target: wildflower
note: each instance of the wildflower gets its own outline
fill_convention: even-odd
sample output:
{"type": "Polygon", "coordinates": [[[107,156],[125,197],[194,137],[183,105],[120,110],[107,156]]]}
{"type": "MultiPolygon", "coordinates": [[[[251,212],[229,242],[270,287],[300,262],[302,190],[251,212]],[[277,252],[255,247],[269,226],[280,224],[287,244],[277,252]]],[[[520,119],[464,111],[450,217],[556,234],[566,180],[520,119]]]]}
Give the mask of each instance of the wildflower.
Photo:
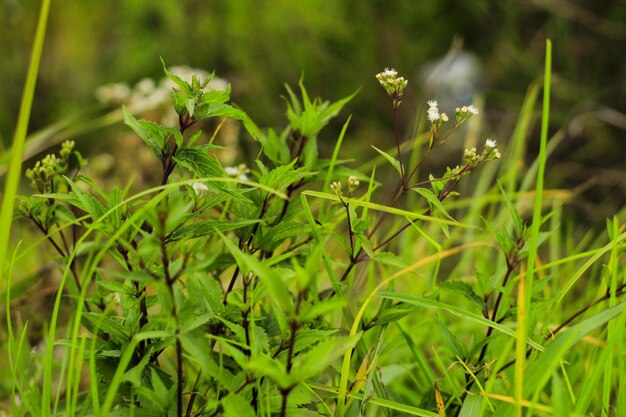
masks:
{"type": "Polygon", "coordinates": [[[478,156],[477,151],[475,147],[471,147],[473,148],[465,149],[464,154],[464,162],[469,165],[474,164],[480,161],[480,156],[478,156]]]}
{"type": "Polygon", "coordinates": [[[436,100],[429,100],[427,103],[429,107],[427,111],[427,115],[428,119],[431,123],[434,123],[440,119],[440,116],[438,108],[438,104],[436,100]]]}
{"type": "Polygon", "coordinates": [[[455,110],[455,114],[458,125],[459,124],[465,121],[471,117],[478,114],[479,112],[477,108],[475,106],[471,105],[465,105],[459,108],[458,106],[455,110]]]}
{"type": "Polygon", "coordinates": [[[463,108],[466,113],[470,113],[472,115],[476,115],[478,114],[478,110],[475,106],[471,105],[467,105],[469,106],[463,106],[463,108]]]}
{"type": "Polygon", "coordinates": [[[353,191],[357,189],[360,184],[360,182],[357,178],[356,176],[349,176],[348,181],[348,192],[349,194],[353,191]]]}
{"type": "Polygon", "coordinates": [[[336,181],[332,183],[331,183],[330,187],[336,195],[341,196],[342,194],[342,184],[340,181],[336,181]]]}
{"type": "Polygon", "coordinates": [[[501,155],[499,151],[496,147],[496,141],[488,138],[485,143],[483,154],[484,153],[485,160],[486,159],[498,159],[502,156],[501,155]]]}
{"type": "Polygon", "coordinates": [[[399,98],[403,95],[404,89],[408,86],[408,82],[404,77],[398,76],[396,69],[391,69],[385,68],[384,71],[376,75],[376,78],[384,89],[385,89],[389,96],[395,96],[395,99],[399,98]]]}
{"type": "Polygon", "coordinates": [[[196,195],[197,196],[198,196],[209,191],[208,187],[203,183],[199,182],[196,182],[192,184],[192,187],[196,195]]]}

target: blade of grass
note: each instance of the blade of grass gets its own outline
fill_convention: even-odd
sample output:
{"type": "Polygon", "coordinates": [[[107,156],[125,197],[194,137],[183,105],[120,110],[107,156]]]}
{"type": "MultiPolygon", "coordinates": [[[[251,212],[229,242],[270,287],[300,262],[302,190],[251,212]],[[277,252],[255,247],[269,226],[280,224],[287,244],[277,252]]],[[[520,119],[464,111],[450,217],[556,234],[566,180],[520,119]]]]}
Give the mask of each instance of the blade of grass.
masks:
{"type": "Polygon", "coordinates": [[[12,144],[12,155],[8,172],[5,183],[2,205],[0,209],[0,289],[2,286],[2,280],[4,275],[5,259],[9,241],[14,210],[14,204],[21,173],[22,158],[33,101],[42,52],[48,18],[51,0],[42,0],[40,12],[28,70],[27,74],[15,133],[12,144]]]}
{"type": "Polygon", "coordinates": [[[524,384],[524,372],[526,357],[526,341],[528,333],[528,318],[527,313],[531,308],[531,298],[539,238],[539,231],[542,220],[541,214],[543,193],[543,183],[547,156],[546,155],[550,109],[550,95],[552,46],[549,38],[546,43],[543,98],[542,121],[535,194],[531,231],[526,269],[527,273],[521,273],[518,289],[517,338],[515,356],[515,380],[514,385],[517,413],[519,417],[523,416],[524,384]]]}

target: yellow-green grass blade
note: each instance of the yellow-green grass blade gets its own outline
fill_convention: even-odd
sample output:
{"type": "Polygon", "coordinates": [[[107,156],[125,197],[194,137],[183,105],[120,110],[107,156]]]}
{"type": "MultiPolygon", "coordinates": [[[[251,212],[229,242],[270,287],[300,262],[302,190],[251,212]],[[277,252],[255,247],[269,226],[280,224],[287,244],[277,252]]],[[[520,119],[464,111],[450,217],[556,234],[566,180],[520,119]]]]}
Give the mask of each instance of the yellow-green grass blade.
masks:
{"type": "Polygon", "coordinates": [[[539,155],[535,192],[535,196],[528,255],[526,266],[526,274],[522,271],[518,288],[517,337],[515,356],[515,381],[514,385],[517,415],[522,417],[523,413],[522,401],[524,400],[524,372],[526,360],[526,340],[528,333],[528,313],[531,308],[531,301],[535,264],[539,242],[539,231],[542,221],[542,211],[543,185],[547,155],[546,151],[548,136],[548,129],[550,110],[550,92],[552,49],[551,40],[546,40],[542,119],[539,155]]]}
{"type": "Polygon", "coordinates": [[[12,154],[4,188],[3,199],[0,211],[0,289],[2,286],[6,257],[9,242],[16,195],[21,173],[22,157],[34,96],[45,36],[51,0],[42,0],[40,12],[28,70],[17,123],[12,145],[12,154]]]}

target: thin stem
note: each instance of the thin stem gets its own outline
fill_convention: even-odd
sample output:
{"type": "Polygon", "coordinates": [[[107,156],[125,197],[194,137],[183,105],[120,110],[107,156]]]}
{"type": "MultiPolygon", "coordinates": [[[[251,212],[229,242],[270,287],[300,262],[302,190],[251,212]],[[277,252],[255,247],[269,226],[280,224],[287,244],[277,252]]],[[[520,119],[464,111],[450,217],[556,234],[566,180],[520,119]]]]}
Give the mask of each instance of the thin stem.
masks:
{"type": "MultiPolygon", "coordinates": [[[[298,294],[294,311],[294,316],[290,323],[290,330],[291,332],[287,357],[286,368],[287,375],[289,374],[293,365],[293,357],[296,338],[296,335],[299,325],[297,318],[299,314],[302,301],[304,297],[304,293],[301,289],[298,294]]],[[[281,389],[280,392],[282,397],[280,417],[285,417],[288,397],[294,386],[281,389]]]]}
{"type": "Polygon", "coordinates": [[[165,223],[166,214],[163,213],[160,217],[161,227],[160,245],[161,249],[161,260],[163,264],[164,278],[168,289],[172,304],[171,313],[174,319],[175,324],[176,344],[176,356],[177,378],[177,417],[183,417],[183,394],[184,384],[183,359],[182,346],[179,335],[180,331],[174,290],[174,286],[180,274],[180,272],[174,276],[171,275],[169,269],[170,264],[166,246],[165,223]]]}
{"type": "Polygon", "coordinates": [[[396,145],[397,149],[397,153],[398,161],[400,168],[400,175],[401,183],[404,184],[405,182],[405,178],[404,167],[402,159],[402,155],[400,147],[400,135],[398,117],[398,108],[397,101],[390,94],[390,98],[392,102],[392,108],[394,127],[396,145]]]}

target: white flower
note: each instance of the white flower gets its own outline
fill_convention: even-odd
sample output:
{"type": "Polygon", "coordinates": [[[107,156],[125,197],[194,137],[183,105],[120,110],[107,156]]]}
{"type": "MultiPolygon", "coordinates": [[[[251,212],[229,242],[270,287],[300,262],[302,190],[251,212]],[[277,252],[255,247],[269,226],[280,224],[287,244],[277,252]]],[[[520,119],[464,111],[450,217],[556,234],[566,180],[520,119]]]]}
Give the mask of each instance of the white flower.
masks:
{"type": "Polygon", "coordinates": [[[438,102],[435,100],[428,100],[427,103],[430,108],[437,108],[438,106],[438,102]]]}
{"type": "Polygon", "coordinates": [[[465,106],[463,107],[467,110],[465,111],[468,112],[474,115],[476,115],[478,114],[478,110],[475,106],[471,105],[467,105],[469,106],[465,106]]]}
{"type": "Polygon", "coordinates": [[[203,193],[205,193],[209,191],[207,186],[204,184],[200,182],[196,182],[192,184],[192,187],[194,191],[197,196],[203,193]]]}
{"type": "Polygon", "coordinates": [[[387,68],[386,67],[382,74],[386,77],[394,77],[394,79],[397,75],[398,74],[396,70],[392,68],[391,69],[387,68]]]}
{"type": "Polygon", "coordinates": [[[485,146],[491,148],[496,148],[496,141],[488,138],[486,141],[485,146]]]}
{"type": "Polygon", "coordinates": [[[340,181],[336,181],[331,183],[330,187],[335,193],[336,194],[340,196],[342,195],[342,184],[340,181]]]}

